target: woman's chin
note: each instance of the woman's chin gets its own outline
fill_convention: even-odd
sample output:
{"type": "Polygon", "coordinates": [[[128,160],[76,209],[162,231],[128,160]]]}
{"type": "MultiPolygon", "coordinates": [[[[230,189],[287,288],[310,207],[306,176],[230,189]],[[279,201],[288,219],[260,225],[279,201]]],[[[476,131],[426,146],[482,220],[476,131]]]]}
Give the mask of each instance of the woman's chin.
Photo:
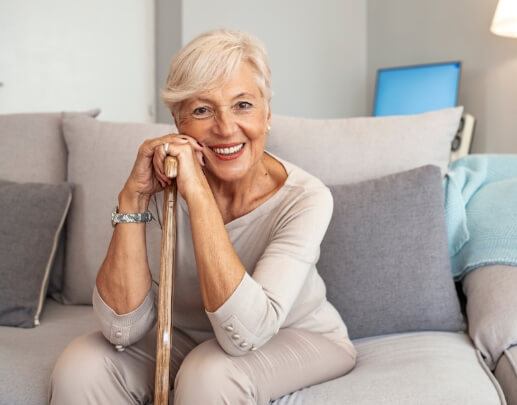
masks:
{"type": "Polygon", "coordinates": [[[207,169],[211,176],[217,178],[218,181],[227,182],[234,182],[239,180],[245,177],[248,172],[249,171],[247,167],[231,167],[233,168],[227,167],[208,167],[204,166],[206,171],[207,169]]]}

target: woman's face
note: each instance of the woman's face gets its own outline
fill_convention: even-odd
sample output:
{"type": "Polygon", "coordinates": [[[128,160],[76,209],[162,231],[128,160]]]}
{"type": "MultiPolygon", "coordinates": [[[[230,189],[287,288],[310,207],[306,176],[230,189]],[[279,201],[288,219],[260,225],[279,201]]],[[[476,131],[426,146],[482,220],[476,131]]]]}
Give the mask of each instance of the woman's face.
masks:
{"type": "Polygon", "coordinates": [[[222,181],[231,182],[242,178],[262,158],[266,140],[266,132],[270,117],[269,108],[256,82],[256,75],[252,67],[247,63],[242,63],[236,73],[230,80],[213,90],[202,93],[196,97],[183,103],[176,120],[180,133],[188,135],[205,145],[205,169],[222,181]]]}

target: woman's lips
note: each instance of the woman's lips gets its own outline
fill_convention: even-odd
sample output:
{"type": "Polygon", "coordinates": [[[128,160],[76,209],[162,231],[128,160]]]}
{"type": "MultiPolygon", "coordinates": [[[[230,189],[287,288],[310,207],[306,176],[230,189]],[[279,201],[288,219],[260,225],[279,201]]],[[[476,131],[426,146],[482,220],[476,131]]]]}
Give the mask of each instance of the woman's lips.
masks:
{"type": "MultiPolygon", "coordinates": [[[[236,159],[244,152],[246,144],[244,142],[244,144],[240,150],[232,154],[220,154],[216,152],[212,149],[213,147],[210,148],[210,149],[218,159],[226,161],[236,159]]],[[[238,142],[237,144],[233,144],[233,146],[238,145],[240,144],[238,142]]]]}
{"type": "Polygon", "coordinates": [[[209,148],[213,149],[214,148],[227,148],[243,144],[245,142],[235,142],[237,143],[225,144],[210,145],[209,148]]]}

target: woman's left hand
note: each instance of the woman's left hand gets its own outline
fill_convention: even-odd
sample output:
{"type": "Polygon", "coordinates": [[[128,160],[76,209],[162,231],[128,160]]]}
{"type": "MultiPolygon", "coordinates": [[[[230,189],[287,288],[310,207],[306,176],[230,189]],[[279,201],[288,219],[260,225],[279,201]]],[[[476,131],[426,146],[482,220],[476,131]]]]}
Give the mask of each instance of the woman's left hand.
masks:
{"type": "Polygon", "coordinates": [[[170,134],[161,137],[163,143],[155,147],[153,159],[153,166],[157,177],[163,185],[171,183],[171,179],[165,176],[164,169],[164,162],[167,155],[176,157],[178,161],[178,171],[176,179],[178,191],[186,201],[189,195],[193,195],[199,191],[202,187],[206,187],[207,181],[202,169],[203,164],[203,153],[204,147],[198,143],[195,139],[187,135],[181,134],[170,134]],[[189,141],[184,143],[175,142],[180,139],[189,141]],[[167,153],[165,153],[164,144],[168,144],[167,153]]]}

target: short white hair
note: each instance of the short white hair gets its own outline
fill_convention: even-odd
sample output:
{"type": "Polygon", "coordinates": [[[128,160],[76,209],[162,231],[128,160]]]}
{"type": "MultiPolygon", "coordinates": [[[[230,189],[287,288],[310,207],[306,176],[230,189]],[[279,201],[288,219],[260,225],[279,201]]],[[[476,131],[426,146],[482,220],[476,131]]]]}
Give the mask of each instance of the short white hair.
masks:
{"type": "Polygon", "coordinates": [[[271,73],[265,48],[262,42],[248,33],[226,29],[217,29],[199,35],[182,48],[172,59],[165,87],[161,92],[162,99],[172,113],[176,114],[179,110],[181,103],[205,91],[211,90],[223,81],[229,79],[237,70],[241,62],[248,62],[256,72],[257,85],[269,105],[272,96],[271,85],[271,73]]]}

